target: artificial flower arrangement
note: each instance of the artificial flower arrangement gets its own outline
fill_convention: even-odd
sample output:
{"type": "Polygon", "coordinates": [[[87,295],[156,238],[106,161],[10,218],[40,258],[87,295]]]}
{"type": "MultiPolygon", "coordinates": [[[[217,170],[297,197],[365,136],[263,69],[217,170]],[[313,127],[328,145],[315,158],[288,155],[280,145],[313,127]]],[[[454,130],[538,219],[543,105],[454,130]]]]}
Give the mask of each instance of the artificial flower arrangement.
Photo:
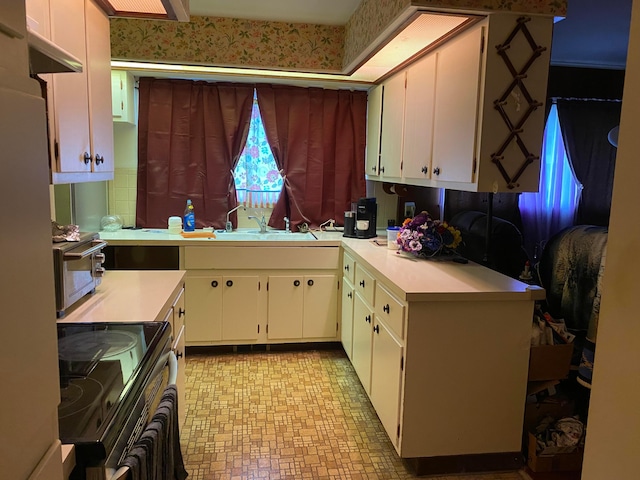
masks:
{"type": "Polygon", "coordinates": [[[428,212],[423,211],[412,219],[408,218],[403,222],[398,235],[397,242],[401,251],[407,252],[419,257],[433,257],[441,254],[452,253],[462,240],[460,231],[446,222],[432,219],[428,212]]]}

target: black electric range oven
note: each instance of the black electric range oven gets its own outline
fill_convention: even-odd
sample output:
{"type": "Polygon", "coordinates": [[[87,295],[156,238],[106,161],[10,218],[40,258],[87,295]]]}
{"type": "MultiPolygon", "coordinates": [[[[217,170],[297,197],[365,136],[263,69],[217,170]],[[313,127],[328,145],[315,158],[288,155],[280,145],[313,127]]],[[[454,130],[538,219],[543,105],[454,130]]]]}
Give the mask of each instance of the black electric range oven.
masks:
{"type": "Polygon", "coordinates": [[[61,402],[58,409],[60,438],[63,444],[75,444],[76,466],[69,479],[109,480],[132,446],[136,442],[155,411],[165,387],[176,380],[177,362],[171,350],[171,325],[167,322],[150,322],[128,323],[57,323],[61,402]]]}

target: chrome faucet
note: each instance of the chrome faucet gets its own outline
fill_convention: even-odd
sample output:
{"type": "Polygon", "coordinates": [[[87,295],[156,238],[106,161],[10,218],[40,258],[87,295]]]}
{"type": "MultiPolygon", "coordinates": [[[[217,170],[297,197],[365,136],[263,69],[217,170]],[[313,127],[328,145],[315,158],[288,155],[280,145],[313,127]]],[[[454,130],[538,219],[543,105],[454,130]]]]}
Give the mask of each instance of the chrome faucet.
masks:
{"type": "Polygon", "coordinates": [[[285,233],[290,233],[290,220],[289,218],[285,216],[284,218],[285,226],[285,233]]]}
{"type": "Polygon", "coordinates": [[[242,207],[246,212],[246,208],[244,205],[240,204],[228,212],[227,211],[226,219],[225,230],[228,232],[232,232],[233,228],[232,224],[230,221],[230,214],[242,207]]]}
{"type": "Polygon", "coordinates": [[[258,225],[260,229],[260,233],[266,233],[267,229],[266,231],[267,222],[263,213],[260,219],[256,216],[251,215],[246,218],[255,220],[258,225]]]}

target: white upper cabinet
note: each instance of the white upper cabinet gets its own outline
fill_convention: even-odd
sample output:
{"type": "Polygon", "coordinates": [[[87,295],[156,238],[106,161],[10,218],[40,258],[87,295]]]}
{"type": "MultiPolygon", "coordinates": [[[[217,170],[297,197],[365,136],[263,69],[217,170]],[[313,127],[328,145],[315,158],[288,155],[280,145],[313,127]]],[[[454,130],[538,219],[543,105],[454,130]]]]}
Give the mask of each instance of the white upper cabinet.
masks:
{"type": "MultiPolygon", "coordinates": [[[[377,175],[373,171],[373,156],[368,156],[366,173],[369,179],[471,191],[494,192],[512,192],[537,191],[544,124],[544,112],[553,20],[549,17],[525,17],[508,13],[493,13],[433,50],[383,83],[382,107],[380,117],[369,115],[369,141],[376,142],[375,131],[380,128],[380,160],[377,175]]],[[[370,112],[374,112],[379,96],[370,94],[370,112]]]]}
{"type": "Polygon", "coordinates": [[[454,41],[446,43],[437,53],[437,70],[435,88],[435,118],[433,134],[433,157],[431,178],[443,181],[453,181],[469,183],[473,181],[473,164],[475,157],[476,133],[482,43],[482,28],[476,28],[459,35],[454,41]]]}
{"type": "Polygon", "coordinates": [[[112,70],[111,75],[112,103],[112,110],[113,122],[120,122],[124,123],[135,124],[134,87],[135,80],[132,74],[126,71],[118,70],[112,70]]]}
{"type": "Polygon", "coordinates": [[[51,37],[55,43],[78,58],[84,66],[83,73],[67,73],[52,75],[48,95],[51,139],[54,143],[52,163],[52,183],[76,183],[90,181],[112,180],[113,176],[113,133],[111,108],[109,21],[105,14],[90,0],[56,0],[51,6],[51,37]]]}
{"type": "Polygon", "coordinates": [[[379,85],[368,91],[367,126],[366,166],[365,175],[372,177],[377,177],[378,173],[380,157],[380,142],[382,109],[383,85],[379,85]]]}
{"type": "Polygon", "coordinates": [[[384,84],[382,103],[382,126],[380,140],[380,152],[379,174],[381,178],[387,177],[392,178],[401,177],[402,148],[404,121],[406,72],[401,72],[388,79],[384,84]]]}
{"type": "Polygon", "coordinates": [[[430,55],[419,60],[407,70],[406,93],[407,100],[405,105],[402,162],[402,176],[408,179],[430,179],[433,137],[436,59],[437,55],[430,55]]]}

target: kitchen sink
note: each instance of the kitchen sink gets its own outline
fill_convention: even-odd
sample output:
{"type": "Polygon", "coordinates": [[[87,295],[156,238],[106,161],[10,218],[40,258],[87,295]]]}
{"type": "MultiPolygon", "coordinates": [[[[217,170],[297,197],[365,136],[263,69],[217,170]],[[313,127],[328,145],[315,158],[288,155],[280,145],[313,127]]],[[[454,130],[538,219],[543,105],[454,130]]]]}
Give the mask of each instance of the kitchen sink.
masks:
{"type": "Polygon", "coordinates": [[[238,230],[230,232],[217,230],[215,230],[216,240],[223,241],[312,241],[317,239],[314,234],[310,232],[302,233],[298,232],[294,233],[281,230],[269,230],[265,233],[262,233],[258,230],[238,230]]]}

